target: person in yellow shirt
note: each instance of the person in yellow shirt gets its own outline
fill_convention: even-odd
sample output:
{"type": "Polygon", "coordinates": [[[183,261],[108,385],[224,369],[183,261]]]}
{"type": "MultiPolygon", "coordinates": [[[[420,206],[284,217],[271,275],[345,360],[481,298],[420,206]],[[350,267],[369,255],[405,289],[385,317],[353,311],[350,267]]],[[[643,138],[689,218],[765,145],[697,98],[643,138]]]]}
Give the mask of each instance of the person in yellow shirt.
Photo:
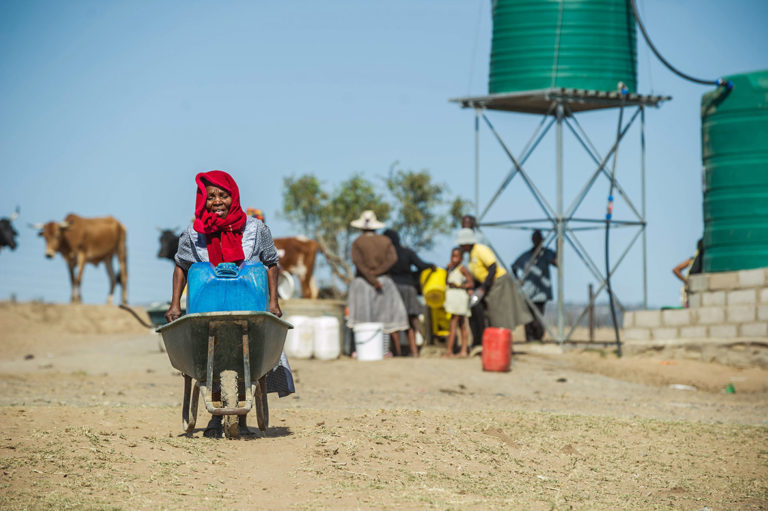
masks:
{"type": "Polygon", "coordinates": [[[524,301],[513,278],[498,262],[492,250],[487,246],[476,242],[475,232],[469,228],[462,228],[457,234],[457,242],[463,253],[469,253],[469,270],[475,280],[482,283],[480,287],[475,290],[475,295],[485,300],[489,326],[512,330],[518,325],[530,322],[533,318],[524,301]]]}

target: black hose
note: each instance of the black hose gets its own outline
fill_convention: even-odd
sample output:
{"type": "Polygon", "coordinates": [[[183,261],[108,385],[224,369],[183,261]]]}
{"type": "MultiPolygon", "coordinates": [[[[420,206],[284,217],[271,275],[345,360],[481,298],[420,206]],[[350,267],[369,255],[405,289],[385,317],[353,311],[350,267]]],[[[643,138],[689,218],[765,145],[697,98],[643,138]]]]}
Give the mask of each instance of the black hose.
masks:
{"type": "Polygon", "coordinates": [[[697,78],[687,74],[679,70],[666,60],[656,48],[649,37],[641,20],[637,9],[636,0],[631,0],[631,4],[634,16],[638,26],[647,44],[655,55],[668,69],[682,78],[689,81],[705,85],[712,85],[716,86],[725,85],[728,89],[732,88],[732,81],[723,78],[719,78],[716,80],[706,80],[697,78]]]}
{"type": "Polygon", "coordinates": [[[616,339],[617,353],[618,357],[622,357],[622,349],[615,304],[611,283],[609,240],[610,226],[612,218],[613,206],[613,194],[615,186],[615,177],[618,149],[618,142],[621,136],[621,132],[623,119],[624,99],[628,91],[625,86],[621,88],[622,98],[620,107],[617,131],[617,146],[614,155],[614,159],[610,182],[610,186],[606,216],[605,237],[605,242],[604,246],[605,254],[606,289],[608,295],[611,314],[616,339]]]}
{"type": "Polygon", "coordinates": [[[156,328],[156,325],[149,324],[144,321],[132,308],[124,304],[122,304],[118,307],[128,312],[143,326],[147,328],[154,329],[156,328]]]}

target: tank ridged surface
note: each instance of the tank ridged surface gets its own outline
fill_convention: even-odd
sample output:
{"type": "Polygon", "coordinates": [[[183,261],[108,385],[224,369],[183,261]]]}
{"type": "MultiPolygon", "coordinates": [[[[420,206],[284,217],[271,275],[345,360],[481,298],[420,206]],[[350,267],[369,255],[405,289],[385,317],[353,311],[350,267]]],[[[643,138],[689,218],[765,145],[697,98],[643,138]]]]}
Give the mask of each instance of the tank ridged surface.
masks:
{"type": "Polygon", "coordinates": [[[702,152],[704,168],[704,272],[732,271],[768,266],[768,69],[729,77],[733,84],[731,91],[719,88],[702,96],[702,152]]]}
{"type": "Polygon", "coordinates": [[[493,7],[493,34],[490,67],[489,90],[491,94],[558,87],[608,91],[615,91],[622,81],[631,92],[636,92],[636,39],[635,24],[629,0],[495,0],[493,7]]]}

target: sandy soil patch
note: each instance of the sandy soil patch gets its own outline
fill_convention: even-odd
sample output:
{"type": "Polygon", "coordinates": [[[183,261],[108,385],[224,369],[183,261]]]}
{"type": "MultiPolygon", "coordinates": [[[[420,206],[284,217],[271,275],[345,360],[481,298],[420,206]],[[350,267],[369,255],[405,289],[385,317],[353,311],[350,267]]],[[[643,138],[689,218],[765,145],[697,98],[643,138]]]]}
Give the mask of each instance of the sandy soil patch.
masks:
{"type": "MultiPolygon", "coordinates": [[[[16,303],[0,300],[0,359],[16,358],[30,355],[41,354],[82,345],[95,337],[106,335],[135,334],[142,334],[149,331],[127,312],[114,305],[93,305],[71,304],[66,305],[37,302],[16,303]]],[[[133,308],[145,321],[149,322],[149,318],[141,308],[133,308]]]]}
{"type": "MultiPolygon", "coordinates": [[[[333,361],[293,360],[298,394],[282,399],[270,396],[271,426],[268,432],[231,441],[204,438],[200,427],[187,437],[181,430],[182,379],[157,347],[157,336],[140,327],[138,332],[112,331],[98,335],[64,337],[42,349],[22,344],[0,353],[0,509],[210,509],[212,505],[241,509],[559,509],[767,509],[768,500],[768,371],[630,356],[619,360],[606,351],[570,352],[556,356],[535,345],[518,345],[511,373],[483,373],[478,358],[445,360],[435,356],[415,360],[406,358],[364,363],[346,358],[333,361]],[[733,395],[723,391],[729,382],[737,389],[733,395]],[[27,352],[41,353],[25,360],[27,352]]],[[[0,315],[4,326],[24,324],[16,315],[0,315]]],[[[56,336],[38,323],[34,335],[56,336]]],[[[197,425],[203,428],[209,417],[201,410],[197,425]]]]}

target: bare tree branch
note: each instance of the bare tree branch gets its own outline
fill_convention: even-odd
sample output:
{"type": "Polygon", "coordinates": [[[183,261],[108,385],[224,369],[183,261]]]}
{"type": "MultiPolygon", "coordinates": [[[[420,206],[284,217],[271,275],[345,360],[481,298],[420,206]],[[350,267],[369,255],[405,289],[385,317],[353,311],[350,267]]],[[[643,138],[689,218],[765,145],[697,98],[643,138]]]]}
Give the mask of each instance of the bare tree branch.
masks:
{"type": "Polygon", "coordinates": [[[327,243],[322,236],[315,236],[317,242],[318,242],[321,253],[325,256],[327,262],[332,272],[346,284],[349,284],[354,278],[354,273],[350,264],[331,250],[329,248],[327,243]]]}

